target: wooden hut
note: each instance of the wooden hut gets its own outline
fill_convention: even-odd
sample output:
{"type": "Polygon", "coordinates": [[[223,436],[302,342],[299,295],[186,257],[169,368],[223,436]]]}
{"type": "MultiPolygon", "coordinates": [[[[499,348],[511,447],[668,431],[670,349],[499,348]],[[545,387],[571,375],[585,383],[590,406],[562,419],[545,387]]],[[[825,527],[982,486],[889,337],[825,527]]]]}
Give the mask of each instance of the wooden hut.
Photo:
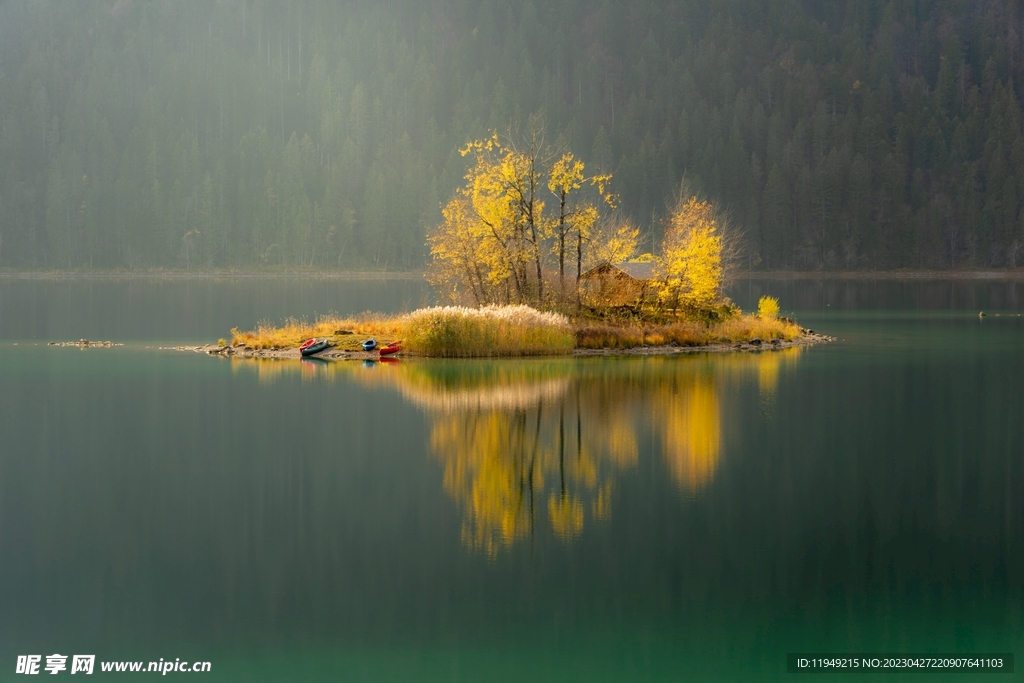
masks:
{"type": "Polygon", "coordinates": [[[651,285],[654,275],[654,262],[625,262],[614,264],[604,261],[581,274],[579,284],[582,304],[593,307],[638,306],[652,291],[651,285]]]}

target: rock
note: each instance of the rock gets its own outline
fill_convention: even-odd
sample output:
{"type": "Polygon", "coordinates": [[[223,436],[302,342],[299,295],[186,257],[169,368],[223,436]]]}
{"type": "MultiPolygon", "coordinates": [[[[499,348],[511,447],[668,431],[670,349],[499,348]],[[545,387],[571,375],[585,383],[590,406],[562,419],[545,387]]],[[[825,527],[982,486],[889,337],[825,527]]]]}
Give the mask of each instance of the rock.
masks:
{"type": "Polygon", "coordinates": [[[762,344],[762,340],[756,337],[752,339],[748,342],[752,345],[756,346],[760,346],[762,344]]]}
{"type": "Polygon", "coordinates": [[[75,347],[83,349],[99,347],[108,348],[123,346],[123,344],[110,341],[91,341],[83,339],[76,341],[59,342],[55,341],[46,343],[48,346],[67,347],[75,347]]]}
{"type": "Polygon", "coordinates": [[[340,329],[335,331],[334,332],[335,335],[350,335],[354,334],[353,331],[340,329]]]}

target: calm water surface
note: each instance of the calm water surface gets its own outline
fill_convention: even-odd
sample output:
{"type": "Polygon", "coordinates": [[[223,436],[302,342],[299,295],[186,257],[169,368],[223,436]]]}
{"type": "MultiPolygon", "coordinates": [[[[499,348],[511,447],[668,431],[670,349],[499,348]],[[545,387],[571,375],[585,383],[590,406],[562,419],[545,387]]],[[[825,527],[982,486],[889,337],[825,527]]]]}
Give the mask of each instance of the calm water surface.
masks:
{"type": "Polygon", "coordinates": [[[158,350],[160,344],[209,341],[263,319],[412,309],[431,299],[416,282],[0,282],[0,680],[13,680],[18,654],[96,654],[97,661],[210,660],[204,680],[559,681],[787,680],[787,651],[1024,651],[1024,317],[1024,286],[1003,283],[741,282],[730,293],[746,309],[770,292],[805,325],[841,338],[839,343],[800,351],[676,358],[381,363],[247,362],[158,350]],[[44,342],[85,337],[126,342],[116,349],[53,348],[44,342]]]}

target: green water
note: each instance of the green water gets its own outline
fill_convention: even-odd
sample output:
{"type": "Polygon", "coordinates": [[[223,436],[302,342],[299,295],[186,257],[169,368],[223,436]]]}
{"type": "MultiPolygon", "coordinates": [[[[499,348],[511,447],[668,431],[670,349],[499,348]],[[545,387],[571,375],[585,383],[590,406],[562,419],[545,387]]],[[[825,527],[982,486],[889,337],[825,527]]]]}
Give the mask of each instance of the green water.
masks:
{"type": "MultiPolygon", "coordinates": [[[[842,341],[798,352],[641,359],[361,363],[243,362],[156,349],[161,344],[210,340],[263,319],[413,308],[430,299],[419,283],[284,282],[0,282],[0,680],[14,680],[17,655],[96,654],[98,679],[152,678],[156,674],[101,673],[99,661],[209,660],[211,673],[167,676],[236,681],[583,681],[786,680],[787,652],[1024,652],[1024,317],[1024,287],[1007,283],[740,282],[730,295],[748,309],[764,291],[779,295],[783,310],[842,341]],[[126,342],[115,349],[53,348],[46,341],[85,338],[126,342]]],[[[928,675],[927,680],[973,680],[970,675],[928,675]]]]}

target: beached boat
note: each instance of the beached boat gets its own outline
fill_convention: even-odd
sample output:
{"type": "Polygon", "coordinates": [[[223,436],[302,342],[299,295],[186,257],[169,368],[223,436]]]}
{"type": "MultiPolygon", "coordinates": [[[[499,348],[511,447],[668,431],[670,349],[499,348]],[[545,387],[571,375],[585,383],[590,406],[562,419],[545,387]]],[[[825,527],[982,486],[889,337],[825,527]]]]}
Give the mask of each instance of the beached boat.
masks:
{"type": "Polygon", "coordinates": [[[392,342],[381,348],[379,352],[380,356],[385,356],[397,353],[401,351],[401,341],[392,342]]]}
{"type": "Polygon", "coordinates": [[[308,340],[299,347],[300,353],[303,357],[310,356],[321,352],[327,349],[331,345],[327,339],[322,339],[318,340],[314,338],[308,340]]]}
{"type": "Polygon", "coordinates": [[[377,347],[377,342],[373,337],[361,343],[363,350],[367,352],[372,351],[377,347]]]}

